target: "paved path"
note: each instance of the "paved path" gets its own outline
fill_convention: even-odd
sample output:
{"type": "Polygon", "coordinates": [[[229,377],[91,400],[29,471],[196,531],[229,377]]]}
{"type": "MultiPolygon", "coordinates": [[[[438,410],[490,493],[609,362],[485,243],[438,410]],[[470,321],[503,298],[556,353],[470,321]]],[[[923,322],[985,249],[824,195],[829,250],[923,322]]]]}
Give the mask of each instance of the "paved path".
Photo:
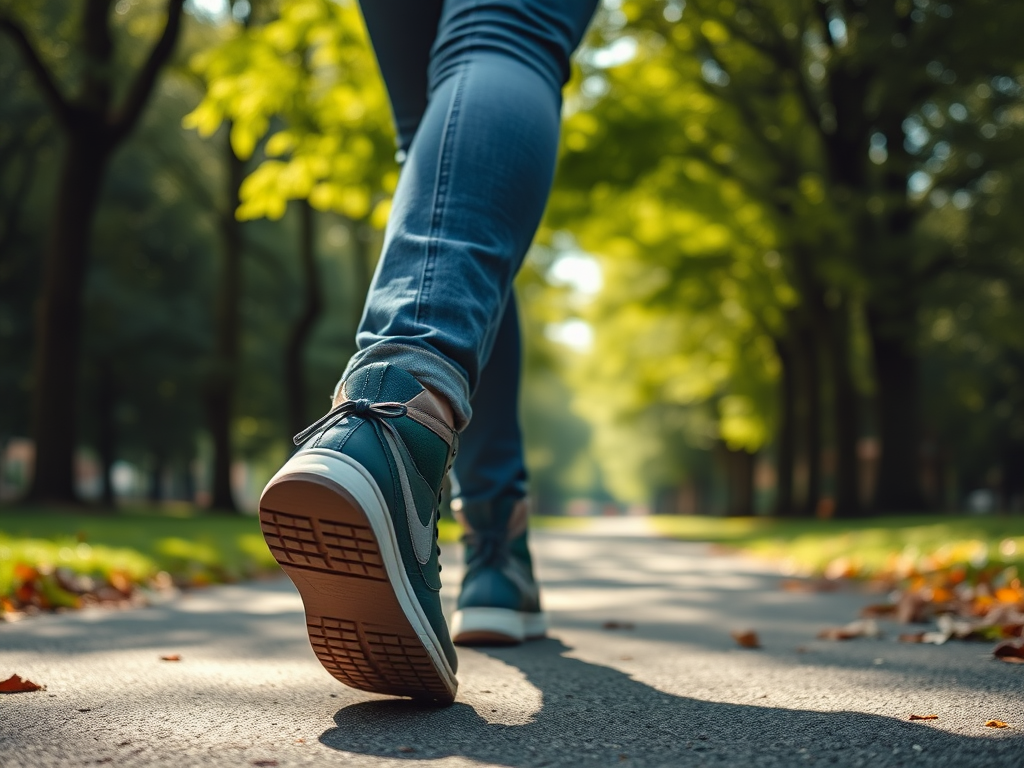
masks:
{"type": "MultiPolygon", "coordinates": [[[[306,643],[299,600],[288,582],[279,580],[194,592],[166,605],[129,612],[87,611],[0,625],[0,676],[16,672],[48,685],[46,692],[0,696],[0,765],[7,766],[400,766],[774,766],[1024,766],[1024,668],[990,661],[986,645],[909,646],[887,639],[832,643],[812,639],[822,626],[849,621],[871,597],[849,593],[799,594],[778,590],[778,576],[759,562],[707,554],[707,547],[650,538],[637,520],[607,520],[588,533],[546,533],[535,537],[553,625],[552,638],[517,648],[460,652],[460,693],[455,706],[437,710],[353,691],[334,682],[319,666],[306,643]],[[736,648],[727,631],[747,627],[756,628],[765,647],[761,652],[736,648]],[[1014,728],[997,731],[983,726],[990,717],[1008,721],[1014,728]],[[937,722],[907,722],[909,714],[939,714],[937,722]],[[603,630],[605,621],[635,624],[633,629],[603,630]],[[180,652],[179,663],[159,661],[158,656],[180,652]]],[[[449,546],[443,575],[455,585],[459,570],[449,546]]]]}

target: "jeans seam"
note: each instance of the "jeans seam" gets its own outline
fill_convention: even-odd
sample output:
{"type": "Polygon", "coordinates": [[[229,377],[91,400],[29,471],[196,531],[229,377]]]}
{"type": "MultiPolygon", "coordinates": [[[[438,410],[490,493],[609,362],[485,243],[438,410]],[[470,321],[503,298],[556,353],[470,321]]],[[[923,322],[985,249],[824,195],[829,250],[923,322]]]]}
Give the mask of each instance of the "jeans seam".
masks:
{"type": "Polygon", "coordinates": [[[416,305],[416,320],[422,323],[424,305],[429,301],[436,258],[439,250],[441,232],[446,211],[447,196],[454,141],[461,104],[462,94],[467,67],[463,66],[457,74],[458,79],[452,98],[441,144],[434,198],[432,202],[432,214],[425,263],[416,305]]]}

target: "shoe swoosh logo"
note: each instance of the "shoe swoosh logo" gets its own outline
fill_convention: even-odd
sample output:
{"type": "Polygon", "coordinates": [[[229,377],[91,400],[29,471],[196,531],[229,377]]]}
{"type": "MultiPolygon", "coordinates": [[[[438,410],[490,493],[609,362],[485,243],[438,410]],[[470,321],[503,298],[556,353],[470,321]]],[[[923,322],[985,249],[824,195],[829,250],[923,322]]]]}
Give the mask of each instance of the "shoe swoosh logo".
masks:
{"type": "Polygon", "coordinates": [[[383,430],[384,437],[392,454],[396,464],[405,505],[408,526],[410,531],[413,548],[416,559],[421,565],[425,565],[429,560],[432,552],[434,536],[433,531],[437,509],[432,509],[430,520],[424,526],[419,517],[409,478],[401,452],[394,438],[388,430],[383,430]]]}

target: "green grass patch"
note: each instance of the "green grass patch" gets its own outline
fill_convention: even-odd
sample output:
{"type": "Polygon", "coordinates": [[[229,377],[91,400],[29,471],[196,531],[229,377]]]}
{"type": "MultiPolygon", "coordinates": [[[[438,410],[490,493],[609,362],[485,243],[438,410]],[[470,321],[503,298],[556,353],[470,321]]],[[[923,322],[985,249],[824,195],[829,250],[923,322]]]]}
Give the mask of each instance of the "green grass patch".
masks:
{"type": "Polygon", "coordinates": [[[194,584],[232,581],[273,570],[278,568],[264,542],[255,517],[210,515],[188,506],[166,508],[126,509],[106,514],[81,514],[64,511],[10,507],[0,509],[0,596],[9,596],[16,585],[15,569],[20,565],[46,570],[65,568],[74,573],[110,581],[113,574],[140,584],[148,582],[163,570],[180,582],[194,584]]]}
{"type": "Polygon", "coordinates": [[[720,543],[754,555],[783,561],[793,573],[872,576],[913,571],[924,572],[961,565],[977,569],[992,563],[1024,566],[1024,516],[969,516],[924,515],[856,520],[775,520],[767,518],[720,518],[657,516],[651,519],[655,529],[663,535],[684,540],[720,543]]]}

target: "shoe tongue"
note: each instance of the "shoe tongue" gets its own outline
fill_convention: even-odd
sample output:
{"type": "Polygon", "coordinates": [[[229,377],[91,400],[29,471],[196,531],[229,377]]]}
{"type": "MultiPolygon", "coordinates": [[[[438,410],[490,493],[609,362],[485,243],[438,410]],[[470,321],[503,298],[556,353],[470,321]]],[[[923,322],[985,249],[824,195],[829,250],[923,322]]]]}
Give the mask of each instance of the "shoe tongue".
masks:
{"type": "Polygon", "coordinates": [[[343,385],[344,399],[353,400],[366,399],[372,402],[407,402],[424,390],[417,380],[407,372],[388,363],[374,363],[355,370],[346,380],[343,385]]]}

